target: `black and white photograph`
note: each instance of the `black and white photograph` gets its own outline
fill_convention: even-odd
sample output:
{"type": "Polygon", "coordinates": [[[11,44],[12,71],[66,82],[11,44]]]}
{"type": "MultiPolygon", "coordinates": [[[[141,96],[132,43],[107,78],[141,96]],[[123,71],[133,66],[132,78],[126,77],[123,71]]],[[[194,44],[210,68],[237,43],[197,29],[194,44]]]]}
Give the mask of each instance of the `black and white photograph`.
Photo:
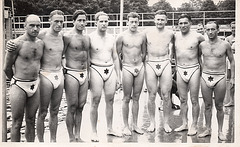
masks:
{"type": "Polygon", "coordinates": [[[11,146],[15,145],[24,146],[50,146],[54,145],[65,146],[135,146],[204,146],[238,146],[240,133],[240,117],[237,112],[240,112],[238,96],[240,93],[237,78],[240,72],[238,55],[239,41],[239,21],[238,16],[239,0],[2,0],[0,5],[2,10],[0,30],[1,50],[0,56],[1,106],[1,146],[11,146]]]}

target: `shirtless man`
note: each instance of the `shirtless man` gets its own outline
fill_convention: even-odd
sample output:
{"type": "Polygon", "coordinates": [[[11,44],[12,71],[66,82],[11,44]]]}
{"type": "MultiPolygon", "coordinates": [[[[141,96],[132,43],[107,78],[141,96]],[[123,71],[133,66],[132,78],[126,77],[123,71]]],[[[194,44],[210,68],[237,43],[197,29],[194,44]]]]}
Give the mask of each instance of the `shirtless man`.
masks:
{"type": "Polygon", "coordinates": [[[146,39],[144,34],[139,32],[137,29],[139,22],[139,16],[136,12],[132,12],[127,15],[128,21],[128,29],[118,36],[117,43],[117,50],[118,54],[122,54],[123,58],[122,63],[122,71],[123,79],[122,77],[123,88],[124,98],[123,96],[122,111],[124,124],[123,135],[131,135],[131,131],[130,130],[128,121],[129,111],[129,103],[132,98],[133,103],[132,106],[132,113],[133,121],[132,130],[136,132],[136,133],[143,134],[143,132],[137,125],[139,106],[139,99],[142,89],[144,78],[144,68],[143,61],[145,60],[146,44],[146,39]]]}
{"type": "Polygon", "coordinates": [[[222,131],[224,116],[223,107],[223,103],[225,95],[226,89],[226,79],[225,75],[226,69],[226,58],[228,58],[230,62],[231,72],[232,74],[230,79],[230,83],[231,87],[234,85],[235,63],[233,55],[230,44],[225,41],[221,40],[218,36],[219,29],[219,25],[213,21],[209,21],[206,26],[206,32],[209,38],[208,40],[201,43],[200,45],[200,49],[202,53],[203,59],[202,68],[201,89],[205,106],[205,112],[206,130],[197,136],[199,137],[203,137],[211,135],[211,120],[212,116],[213,96],[213,92],[215,97],[215,106],[217,111],[218,133],[218,138],[221,140],[226,140],[226,138],[222,131]]]}
{"type": "Polygon", "coordinates": [[[175,129],[176,132],[181,131],[188,130],[188,121],[187,117],[188,111],[188,103],[187,105],[188,97],[188,92],[190,89],[190,96],[192,104],[192,113],[193,121],[190,130],[188,131],[188,135],[195,135],[197,132],[197,123],[199,115],[199,103],[198,99],[200,83],[200,64],[201,60],[199,52],[199,45],[203,40],[204,42],[204,37],[199,33],[195,31],[190,30],[191,24],[191,17],[186,14],[181,14],[178,20],[178,24],[181,32],[177,32],[175,36],[175,53],[176,61],[177,77],[177,81],[178,91],[180,96],[181,106],[181,112],[183,124],[178,128],[175,129]]]}
{"type": "Polygon", "coordinates": [[[83,108],[86,102],[87,95],[88,89],[88,65],[89,46],[90,42],[89,41],[89,37],[83,34],[83,32],[87,23],[86,18],[87,15],[85,11],[81,10],[76,10],[73,15],[73,21],[74,27],[68,32],[64,34],[64,46],[66,62],[65,69],[64,67],[65,81],[64,86],[65,88],[68,107],[66,119],[66,123],[68,131],[70,142],[77,142],[81,141],[80,134],[80,129],[81,125],[82,115],[83,108]],[[75,133],[73,133],[73,129],[75,129],[75,133]]]}
{"type": "Polygon", "coordinates": [[[160,88],[161,99],[163,97],[163,104],[164,124],[164,130],[167,132],[171,132],[172,130],[169,125],[169,117],[171,105],[171,100],[172,76],[172,72],[170,58],[173,57],[168,54],[173,52],[168,50],[170,45],[172,47],[174,36],[173,32],[165,28],[165,24],[167,23],[167,18],[166,11],[160,10],[155,13],[155,17],[154,19],[156,27],[152,28],[146,30],[147,48],[147,53],[145,65],[145,72],[147,88],[149,93],[148,106],[148,110],[150,117],[150,125],[148,129],[149,132],[154,132],[156,127],[155,122],[155,104],[156,94],[160,88]],[[159,87],[157,86],[159,82],[159,87]]]}
{"type": "Polygon", "coordinates": [[[49,105],[50,105],[50,118],[49,122],[50,134],[50,142],[56,142],[56,137],[58,122],[58,113],[63,91],[64,83],[64,78],[62,68],[62,57],[64,45],[63,44],[63,37],[60,31],[62,30],[63,24],[64,19],[63,12],[59,10],[55,10],[50,13],[49,22],[50,20],[50,26],[47,30],[41,31],[38,37],[44,41],[45,45],[43,57],[41,62],[40,80],[41,78],[40,85],[40,94],[41,98],[37,122],[37,135],[40,142],[44,142],[44,121],[47,114],[49,105]]]}
{"type": "MultiPolygon", "coordinates": [[[[232,21],[230,25],[232,33],[230,36],[226,37],[226,41],[230,43],[232,49],[232,53],[235,54],[235,21],[232,21]]],[[[234,85],[231,89],[230,87],[230,95],[229,102],[225,105],[223,106],[227,107],[234,106],[234,92],[235,94],[234,85]]],[[[227,61],[228,64],[227,69],[228,69],[227,72],[227,81],[229,81],[230,78],[232,73],[231,72],[230,68],[230,64],[228,60],[227,61]]],[[[228,82],[226,83],[228,84],[228,82]]],[[[230,86],[226,86],[228,87],[230,86]]]]}
{"type": "Polygon", "coordinates": [[[109,18],[107,14],[103,12],[99,12],[95,14],[95,18],[97,30],[93,32],[89,35],[90,39],[90,60],[91,64],[90,71],[90,88],[92,96],[91,103],[90,117],[92,129],[92,135],[91,140],[94,142],[98,142],[99,140],[97,133],[98,109],[102,93],[102,90],[104,90],[106,106],[106,112],[105,110],[107,122],[107,135],[121,136],[122,135],[117,133],[112,129],[113,111],[113,106],[115,90],[119,88],[120,82],[120,74],[119,61],[116,50],[115,39],[113,36],[107,33],[107,30],[109,18]]]}
{"type": "Polygon", "coordinates": [[[20,131],[25,111],[25,115],[26,127],[25,134],[27,142],[34,142],[35,138],[35,116],[39,105],[39,101],[40,95],[38,85],[39,87],[39,79],[40,61],[42,57],[43,53],[44,44],[42,40],[38,39],[37,36],[40,30],[40,18],[35,15],[27,15],[25,23],[25,33],[21,36],[7,43],[4,70],[8,79],[11,79],[10,97],[12,117],[11,142],[20,142],[21,135],[20,131]],[[14,67],[14,72],[13,69],[13,65],[14,67]]]}

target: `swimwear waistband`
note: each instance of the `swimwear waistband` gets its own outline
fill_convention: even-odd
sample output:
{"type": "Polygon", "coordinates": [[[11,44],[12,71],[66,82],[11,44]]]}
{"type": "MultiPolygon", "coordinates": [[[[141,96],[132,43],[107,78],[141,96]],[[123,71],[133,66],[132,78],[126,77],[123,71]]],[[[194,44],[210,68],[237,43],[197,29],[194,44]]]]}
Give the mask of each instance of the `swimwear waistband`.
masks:
{"type": "Polygon", "coordinates": [[[138,66],[142,66],[143,64],[143,62],[142,62],[138,65],[130,65],[125,63],[121,64],[124,66],[133,67],[138,66]]]}
{"type": "Polygon", "coordinates": [[[92,63],[90,63],[90,67],[92,65],[100,67],[109,67],[113,66],[113,64],[109,65],[100,65],[92,63]]]}
{"type": "Polygon", "coordinates": [[[62,67],[58,70],[54,70],[44,69],[40,69],[40,72],[48,72],[55,73],[56,71],[56,73],[62,70],[64,68],[62,67]]]}
{"type": "Polygon", "coordinates": [[[170,59],[168,57],[167,59],[157,60],[148,60],[145,62],[163,62],[169,60],[170,62],[170,59]]]}
{"type": "Polygon", "coordinates": [[[29,80],[17,78],[13,76],[13,78],[15,81],[28,82],[32,82],[37,80],[38,78],[37,76],[37,78],[33,80],[29,80]]]}
{"type": "Polygon", "coordinates": [[[178,65],[177,63],[177,67],[184,68],[190,68],[198,66],[200,66],[200,64],[198,63],[191,65],[178,65]]]}
{"type": "Polygon", "coordinates": [[[213,72],[205,71],[201,71],[206,74],[217,75],[225,75],[227,73],[223,72],[213,72]]]}
{"type": "Polygon", "coordinates": [[[64,67],[64,69],[72,71],[81,72],[83,72],[87,70],[88,69],[75,69],[67,67],[64,67]]]}

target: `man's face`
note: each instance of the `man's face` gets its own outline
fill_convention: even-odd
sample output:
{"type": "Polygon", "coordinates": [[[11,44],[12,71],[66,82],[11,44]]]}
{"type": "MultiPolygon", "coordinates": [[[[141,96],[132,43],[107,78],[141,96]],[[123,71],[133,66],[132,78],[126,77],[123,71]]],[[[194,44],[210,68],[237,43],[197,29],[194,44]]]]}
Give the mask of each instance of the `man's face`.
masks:
{"type": "Polygon", "coordinates": [[[25,28],[26,32],[27,30],[28,35],[32,36],[33,37],[37,37],[39,33],[41,24],[40,20],[36,15],[35,17],[31,17],[27,18],[25,28]]]}
{"type": "Polygon", "coordinates": [[[57,32],[60,32],[61,31],[63,27],[64,17],[65,16],[61,15],[56,14],[55,16],[54,14],[50,20],[50,23],[53,30],[57,32]]]}
{"type": "Polygon", "coordinates": [[[108,21],[108,16],[104,15],[102,15],[98,17],[98,21],[96,23],[97,27],[99,31],[106,31],[108,26],[109,20],[108,21]]]}
{"type": "Polygon", "coordinates": [[[139,24],[139,20],[137,17],[133,18],[134,17],[129,17],[128,20],[128,26],[129,30],[133,32],[137,31],[137,29],[139,24]]]}
{"type": "Polygon", "coordinates": [[[204,35],[204,29],[203,25],[199,25],[198,24],[197,29],[196,31],[201,34],[204,35]]]}
{"type": "Polygon", "coordinates": [[[178,24],[179,27],[182,33],[184,34],[189,32],[191,26],[191,22],[187,19],[189,18],[180,18],[178,24]]]}
{"type": "Polygon", "coordinates": [[[207,24],[206,27],[206,32],[208,36],[209,39],[213,39],[217,37],[219,30],[217,29],[217,25],[214,23],[210,23],[212,24],[207,24]]]}
{"type": "Polygon", "coordinates": [[[165,15],[161,15],[157,14],[156,16],[155,14],[154,23],[155,21],[155,26],[159,29],[164,28],[167,22],[167,17],[165,15]]]}
{"type": "Polygon", "coordinates": [[[78,15],[78,16],[74,22],[73,23],[76,29],[80,31],[85,29],[86,24],[87,24],[86,20],[86,16],[84,15],[78,15]]]}

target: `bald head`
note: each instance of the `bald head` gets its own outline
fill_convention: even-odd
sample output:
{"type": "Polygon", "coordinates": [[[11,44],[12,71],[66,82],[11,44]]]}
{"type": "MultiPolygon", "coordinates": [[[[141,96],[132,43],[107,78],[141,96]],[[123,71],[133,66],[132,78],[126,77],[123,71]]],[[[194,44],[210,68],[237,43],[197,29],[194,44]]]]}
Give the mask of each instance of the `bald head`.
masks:
{"type": "Polygon", "coordinates": [[[29,23],[33,22],[36,23],[41,23],[40,19],[37,15],[31,14],[27,16],[25,20],[25,26],[29,23]]]}

